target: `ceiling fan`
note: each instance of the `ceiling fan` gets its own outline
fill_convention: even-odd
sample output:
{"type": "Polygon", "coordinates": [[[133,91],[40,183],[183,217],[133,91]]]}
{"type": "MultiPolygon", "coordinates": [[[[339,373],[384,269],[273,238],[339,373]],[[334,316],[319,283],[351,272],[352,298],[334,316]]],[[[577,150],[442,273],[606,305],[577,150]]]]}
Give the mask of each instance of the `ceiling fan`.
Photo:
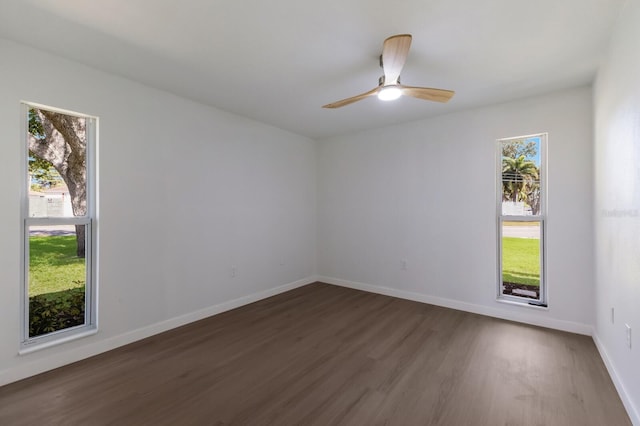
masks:
{"type": "Polygon", "coordinates": [[[382,54],[380,57],[380,65],[383,69],[384,75],[380,77],[378,87],[364,93],[322,106],[325,108],[339,108],[361,100],[373,95],[377,95],[380,100],[393,100],[398,98],[403,95],[430,101],[442,102],[446,102],[454,95],[454,91],[440,89],[421,87],[407,86],[400,84],[400,74],[407,58],[412,38],[411,34],[402,34],[389,37],[384,41],[382,54]]]}

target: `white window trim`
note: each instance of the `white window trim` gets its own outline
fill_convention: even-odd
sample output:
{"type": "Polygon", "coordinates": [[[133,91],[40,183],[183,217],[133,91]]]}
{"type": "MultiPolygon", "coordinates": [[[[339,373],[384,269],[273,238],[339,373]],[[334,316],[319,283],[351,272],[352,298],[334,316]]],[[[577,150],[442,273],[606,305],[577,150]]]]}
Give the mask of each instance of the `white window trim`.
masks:
{"type": "Polygon", "coordinates": [[[548,133],[544,132],[527,135],[497,139],[496,144],[496,178],[497,246],[497,296],[496,301],[524,306],[548,309],[549,301],[546,269],[547,261],[546,256],[547,200],[547,153],[548,133]],[[502,215],[502,143],[513,140],[523,139],[540,136],[540,184],[541,188],[540,201],[540,214],[527,216],[502,215]],[[503,221],[520,221],[525,222],[540,221],[540,300],[502,294],[503,279],[502,274],[502,225],[503,221]]]}
{"type": "Polygon", "coordinates": [[[97,171],[98,117],[25,101],[21,101],[22,126],[21,130],[22,144],[21,170],[23,183],[21,190],[21,231],[23,236],[21,246],[22,259],[21,278],[21,338],[19,354],[25,354],[95,334],[98,329],[97,300],[97,235],[97,171]],[[45,217],[29,218],[29,192],[30,186],[28,168],[28,108],[34,108],[47,110],[86,119],[87,145],[86,151],[87,177],[87,215],[83,217],[53,218],[45,217]],[[29,337],[29,303],[28,288],[29,266],[29,225],[55,225],[57,224],[86,225],[85,240],[85,262],[87,274],[85,288],[85,324],[34,337],[29,337]]]}

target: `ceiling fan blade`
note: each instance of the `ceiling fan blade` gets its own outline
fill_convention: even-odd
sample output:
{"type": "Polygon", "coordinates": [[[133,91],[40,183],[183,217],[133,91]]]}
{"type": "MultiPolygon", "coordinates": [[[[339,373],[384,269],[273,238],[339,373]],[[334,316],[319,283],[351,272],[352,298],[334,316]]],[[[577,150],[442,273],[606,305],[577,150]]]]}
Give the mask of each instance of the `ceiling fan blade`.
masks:
{"type": "Polygon", "coordinates": [[[401,86],[403,95],[409,96],[420,99],[439,102],[445,103],[451,99],[455,93],[454,91],[440,89],[420,87],[405,86],[401,86]]]}
{"type": "Polygon", "coordinates": [[[385,85],[390,84],[397,84],[401,72],[406,61],[411,43],[412,37],[410,34],[402,34],[389,37],[384,41],[382,55],[382,63],[385,79],[385,85]]]}
{"type": "Polygon", "coordinates": [[[330,109],[339,108],[345,106],[358,101],[375,94],[381,89],[378,87],[364,93],[348,98],[328,104],[323,106],[323,108],[332,108],[330,109]]]}

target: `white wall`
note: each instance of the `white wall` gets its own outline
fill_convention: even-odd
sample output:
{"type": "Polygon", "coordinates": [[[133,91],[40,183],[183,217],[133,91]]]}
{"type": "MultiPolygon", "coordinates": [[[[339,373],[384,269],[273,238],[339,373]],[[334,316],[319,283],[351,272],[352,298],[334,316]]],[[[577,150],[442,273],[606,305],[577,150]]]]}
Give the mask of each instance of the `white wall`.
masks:
{"type": "Polygon", "coordinates": [[[0,223],[0,385],[139,338],[311,280],[315,270],[316,192],[315,146],[312,140],[207,107],[10,42],[0,40],[0,181],[3,189],[0,223]],[[99,116],[99,263],[99,333],[91,337],[27,355],[17,356],[20,339],[20,216],[21,99],[99,116]],[[237,267],[237,277],[231,278],[230,267],[237,267]]]}
{"type": "Polygon", "coordinates": [[[640,54],[640,1],[628,1],[621,13],[620,18],[613,35],[610,51],[599,72],[594,89],[595,117],[595,207],[596,314],[595,339],[635,424],[640,425],[640,54]],[[632,326],[632,349],[627,347],[625,324],[632,326]],[[615,308],[615,322],[611,321],[611,307],[615,308]]]}
{"type": "Polygon", "coordinates": [[[589,334],[593,323],[592,182],[592,95],[589,86],[547,95],[329,139],[318,143],[319,164],[318,223],[319,228],[318,271],[323,280],[335,283],[537,324],[589,334]],[[549,304],[548,311],[496,302],[496,139],[548,131],[548,223],[547,244],[549,304]],[[407,260],[407,270],[400,269],[402,259],[407,260]]]}

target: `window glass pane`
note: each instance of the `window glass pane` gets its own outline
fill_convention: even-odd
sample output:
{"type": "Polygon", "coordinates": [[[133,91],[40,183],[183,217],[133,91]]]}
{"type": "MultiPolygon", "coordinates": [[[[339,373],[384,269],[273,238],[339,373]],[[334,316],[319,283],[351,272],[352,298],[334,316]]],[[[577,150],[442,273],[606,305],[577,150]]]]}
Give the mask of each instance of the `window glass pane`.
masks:
{"type": "Polygon", "coordinates": [[[515,222],[502,222],[502,294],[534,299],[540,299],[541,265],[541,225],[539,221],[519,221],[515,222]]]}
{"type": "Polygon", "coordinates": [[[29,217],[62,217],[83,216],[87,215],[87,179],[86,164],[87,150],[86,119],[64,114],[34,108],[30,108],[28,115],[28,141],[29,217]]]}
{"type": "Polygon", "coordinates": [[[501,142],[502,180],[502,214],[516,216],[540,215],[541,163],[541,136],[514,139],[501,142]]]}
{"type": "Polygon", "coordinates": [[[72,336],[81,337],[83,331],[96,329],[96,285],[92,268],[95,262],[91,245],[95,240],[91,234],[96,195],[92,193],[95,174],[93,167],[97,119],[76,113],[41,107],[24,103],[23,110],[26,126],[24,136],[27,175],[23,181],[25,195],[23,217],[25,239],[24,268],[25,274],[23,297],[24,314],[22,326],[22,348],[72,336]]]}
{"type": "Polygon", "coordinates": [[[29,226],[28,294],[29,298],[29,338],[84,324],[85,320],[85,287],[87,274],[85,252],[85,243],[86,225],[61,225],[57,226],[29,226]]]}

